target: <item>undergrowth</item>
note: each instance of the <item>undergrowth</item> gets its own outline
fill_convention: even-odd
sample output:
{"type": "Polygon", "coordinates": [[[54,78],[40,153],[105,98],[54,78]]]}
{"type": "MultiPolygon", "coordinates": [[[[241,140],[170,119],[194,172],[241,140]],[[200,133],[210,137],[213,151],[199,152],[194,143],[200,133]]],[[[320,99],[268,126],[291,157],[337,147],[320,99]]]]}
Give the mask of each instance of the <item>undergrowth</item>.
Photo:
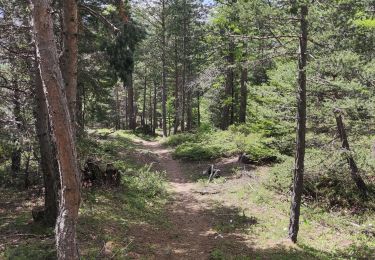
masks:
{"type": "Polygon", "coordinates": [[[243,128],[232,126],[229,130],[225,131],[219,130],[211,130],[199,131],[195,133],[184,133],[171,136],[166,139],[165,144],[176,148],[174,149],[173,155],[176,159],[180,159],[194,161],[198,161],[214,159],[222,157],[227,157],[240,154],[241,153],[246,153],[252,161],[259,162],[264,161],[268,158],[276,158],[281,161],[282,157],[278,151],[272,146],[272,138],[267,138],[260,134],[250,133],[243,128]]]}
{"type": "MultiPolygon", "coordinates": [[[[352,143],[352,150],[350,154],[354,159],[359,169],[359,173],[367,185],[369,192],[369,199],[365,200],[362,198],[359,191],[351,177],[350,169],[347,160],[348,152],[340,148],[341,143],[337,140],[320,149],[314,148],[307,149],[305,163],[304,191],[305,200],[314,203],[318,203],[322,206],[329,209],[342,208],[350,209],[355,212],[360,212],[368,209],[375,210],[375,201],[373,200],[374,192],[374,186],[373,181],[375,177],[374,173],[375,167],[375,160],[372,156],[371,150],[372,138],[365,138],[352,143]]],[[[271,169],[271,176],[267,185],[280,193],[287,194],[291,191],[294,158],[290,157],[281,164],[277,165],[271,169]]]]}
{"type": "MultiPolygon", "coordinates": [[[[105,243],[110,243],[112,252],[108,257],[115,259],[124,259],[131,248],[131,241],[127,230],[133,225],[151,225],[162,226],[167,224],[164,215],[164,207],[167,197],[165,173],[156,171],[152,167],[137,160],[137,145],[134,141],[135,136],[130,131],[116,131],[109,129],[100,129],[91,131],[84,137],[79,139],[78,150],[81,169],[86,159],[93,156],[104,164],[111,163],[122,172],[122,181],[120,187],[109,189],[105,187],[82,188],[82,198],[77,229],[77,235],[82,259],[92,259],[105,258],[102,248],[105,243]]],[[[2,200],[0,204],[0,234],[9,234],[9,239],[0,237],[0,259],[56,259],[56,253],[54,247],[54,240],[53,229],[42,228],[39,224],[32,221],[31,211],[33,207],[42,203],[42,193],[36,190],[36,194],[31,200],[29,193],[16,191],[9,188],[0,188],[0,196],[2,200]]]]}

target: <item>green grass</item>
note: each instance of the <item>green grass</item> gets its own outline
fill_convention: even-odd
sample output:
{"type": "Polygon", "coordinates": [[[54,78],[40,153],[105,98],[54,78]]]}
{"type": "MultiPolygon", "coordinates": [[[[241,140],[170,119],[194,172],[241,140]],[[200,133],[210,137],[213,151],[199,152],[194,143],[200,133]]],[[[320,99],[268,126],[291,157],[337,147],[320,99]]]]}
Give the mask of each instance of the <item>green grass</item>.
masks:
{"type": "Polygon", "coordinates": [[[220,130],[205,132],[189,133],[174,135],[167,138],[165,144],[175,148],[173,155],[176,159],[181,159],[189,161],[201,161],[215,159],[222,157],[227,157],[240,154],[241,153],[247,153],[252,161],[259,163],[271,157],[282,158],[278,152],[272,147],[270,139],[265,138],[258,134],[240,133],[231,129],[226,131],[220,131],[220,130]]]}
{"type": "MultiPolygon", "coordinates": [[[[272,171],[258,169],[257,175],[259,179],[251,183],[252,188],[248,185],[239,185],[231,187],[225,194],[221,194],[221,198],[232,203],[242,210],[243,214],[238,214],[238,221],[229,223],[227,219],[217,224],[216,230],[223,233],[228,232],[239,232],[249,237],[254,249],[251,257],[246,258],[246,254],[237,253],[233,254],[233,245],[224,244],[216,247],[211,256],[212,259],[373,259],[375,255],[375,240],[371,234],[366,234],[366,230],[370,230],[374,224],[375,214],[374,210],[367,210],[359,214],[354,214],[344,209],[338,209],[334,211],[329,211],[318,204],[303,202],[301,209],[300,228],[297,247],[291,246],[287,240],[290,206],[290,194],[278,194],[274,189],[269,189],[268,182],[272,171]],[[256,224],[250,226],[242,225],[241,216],[249,216],[256,220],[256,224]]],[[[273,167],[277,169],[277,164],[273,167]]]]}
{"type": "MultiPolygon", "coordinates": [[[[129,131],[114,131],[110,129],[100,129],[90,132],[85,138],[80,140],[78,149],[82,166],[87,157],[96,157],[104,164],[111,162],[122,172],[122,182],[120,187],[111,189],[98,187],[94,188],[86,188],[82,190],[82,199],[77,229],[78,242],[82,259],[97,259],[105,242],[113,243],[112,255],[115,255],[114,259],[124,259],[127,252],[133,248],[127,233],[131,225],[149,225],[168,228],[164,213],[164,206],[168,197],[165,177],[165,173],[153,170],[150,165],[145,165],[138,160],[140,146],[133,140],[137,137],[129,131]]],[[[42,202],[40,197],[36,202],[29,201],[29,193],[8,188],[0,189],[0,208],[6,208],[5,212],[0,212],[0,235],[10,234],[10,240],[0,240],[0,259],[55,259],[54,238],[53,229],[44,227],[32,221],[31,210],[35,205],[42,202]],[[14,234],[23,234],[20,237],[14,234]]]]}

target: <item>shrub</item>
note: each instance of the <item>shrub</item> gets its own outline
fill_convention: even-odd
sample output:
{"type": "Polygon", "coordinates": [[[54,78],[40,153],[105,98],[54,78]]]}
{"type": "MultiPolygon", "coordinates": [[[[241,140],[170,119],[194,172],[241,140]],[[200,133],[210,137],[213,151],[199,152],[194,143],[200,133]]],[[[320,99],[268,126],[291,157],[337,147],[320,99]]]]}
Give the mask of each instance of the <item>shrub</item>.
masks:
{"type": "Polygon", "coordinates": [[[214,159],[221,157],[226,157],[235,155],[246,152],[250,157],[252,161],[256,162],[269,161],[268,158],[280,158],[279,154],[275,149],[271,148],[268,142],[270,139],[265,139],[259,134],[243,134],[241,128],[232,128],[231,130],[225,131],[214,131],[209,133],[191,134],[181,134],[170,138],[171,141],[167,144],[177,146],[173,154],[175,158],[194,161],[214,159]]]}
{"type": "Polygon", "coordinates": [[[175,147],[181,144],[189,142],[194,142],[199,140],[199,135],[197,134],[185,133],[183,134],[179,134],[168,137],[164,143],[165,144],[169,146],[175,147]]]}
{"type": "MultiPolygon", "coordinates": [[[[306,153],[304,181],[304,193],[305,199],[312,200],[329,208],[338,206],[340,207],[351,208],[359,206],[374,207],[375,205],[368,204],[361,199],[360,194],[350,175],[350,170],[347,163],[345,155],[340,148],[340,142],[332,143],[331,149],[319,149],[313,148],[307,149],[306,153]]],[[[270,178],[267,185],[268,186],[280,192],[286,194],[290,192],[291,188],[293,172],[293,157],[289,157],[285,162],[272,168],[270,178]]],[[[358,146],[359,143],[352,146],[357,148],[353,154],[359,168],[361,175],[367,183],[370,190],[373,189],[370,181],[372,173],[374,170],[374,159],[371,158],[370,143],[366,142],[366,145],[358,146]]]]}

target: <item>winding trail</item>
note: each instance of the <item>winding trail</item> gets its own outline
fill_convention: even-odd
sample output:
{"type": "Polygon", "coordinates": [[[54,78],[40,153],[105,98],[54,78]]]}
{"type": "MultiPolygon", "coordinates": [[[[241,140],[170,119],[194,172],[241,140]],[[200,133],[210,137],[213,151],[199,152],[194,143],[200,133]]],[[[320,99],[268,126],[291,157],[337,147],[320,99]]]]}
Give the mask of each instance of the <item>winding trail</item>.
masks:
{"type": "Polygon", "coordinates": [[[149,151],[156,156],[159,164],[159,168],[166,171],[172,194],[171,199],[166,206],[166,215],[171,226],[166,229],[150,229],[142,230],[142,234],[141,238],[143,243],[149,244],[154,249],[152,256],[148,254],[146,255],[152,259],[209,259],[209,256],[215,245],[215,237],[216,233],[212,230],[211,225],[212,214],[208,214],[209,206],[204,201],[198,200],[197,195],[193,191],[197,184],[188,181],[183,174],[181,167],[178,161],[172,159],[170,150],[161,146],[160,142],[154,142],[139,140],[138,142],[144,149],[149,151]]]}

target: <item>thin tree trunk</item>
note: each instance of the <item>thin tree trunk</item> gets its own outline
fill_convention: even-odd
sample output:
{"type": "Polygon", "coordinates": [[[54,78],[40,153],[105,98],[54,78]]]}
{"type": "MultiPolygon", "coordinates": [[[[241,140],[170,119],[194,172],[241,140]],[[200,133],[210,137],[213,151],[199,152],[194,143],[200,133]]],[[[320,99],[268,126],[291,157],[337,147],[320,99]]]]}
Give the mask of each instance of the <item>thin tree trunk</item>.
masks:
{"type": "Polygon", "coordinates": [[[162,0],[162,120],[163,136],[166,137],[167,135],[167,110],[166,106],[167,98],[167,92],[166,71],[166,26],[165,21],[166,17],[165,4],[165,0],[162,0]]]}
{"type": "Polygon", "coordinates": [[[201,121],[200,106],[200,92],[198,89],[197,96],[197,115],[198,127],[202,126],[201,125],[201,121]]]}
{"type": "Polygon", "coordinates": [[[40,153],[40,164],[43,175],[44,185],[45,189],[44,196],[44,221],[49,226],[55,226],[58,214],[58,209],[59,203],[58,196],[59,172],[56,151],[56,145],[52,137],[52,130],[49,123],[49,118],[47,104],[44,93],[42,81],[40,77],[40,73],[36,66],[36,70],[33,77],[35,86],[36,112],[36,129],[39,143],[40,153]]]}
{"type": "Polygon", "coordinates": [[[77,80],[78,58],[78,11],[77,0],[62,0],[63,16],[63,45],[62,68],[62,73],[65,85],[65,90],[69,109],[72,128],[74,136],[75,137],[77,125],[77,80]]]}
{"type": "MultiPolygon", "coordinates": [[[[182,78],[181,101],[181,108],[182,106],[181,113],[181,132],[184,132],[185,130],[185,120],[186,102],[186,71],[185,52],[185,40],[183,42],[183,53],[184,51],[183,60],[182,78]]],[[[183,38],[185,39],[185,37],[183,38]]]]}
{"type": "Polygon", "coordinates": [[[146,126],[145,125],[146,117],[146,100],[147,96],[146,98],[147,90],[147,78],[146,73],[147,73],[145,69],[144,89],[143,94],[143,100],[142,117],[142,127],[146,126]]]}
{"type": "Polygon", "coordinates": [[[28,154],[26,158],[25,167],[25,171],[24,188],[27,189],[28,189],[30,185],[29,174],[29,170],[31,155],[31,149],[32,149],[30,145],[28,148],[28,154]]]}
{"type": "MultiPolygon", "coordinates": [[[[21,95],[17,81],[14,82],[13,104],[14,106],[13,111],[14,115],[14,119],[16,123],[16,127],[19,134],[22,130],[22,126],[21,105],[21,95]]],[[[16,146],[14,150],[11,155],[11,170],[13,175],[15,175],[21,171],[21,163],[22,151],[21,146],[22,148],[21,139],[17,137],[14,141],[14,142],[16,146]]]]}
{"type": "Polygon", "coordinates": [[[342,148],[349,152],[347,155],[347,161],[351,171],[351,177],[355,183],[361,194],[362,198],[367,198],[367,187],[361,176],[360,176],[358,168],[355,161],[353,157],[350,153],[350,148],[345,128],[342,117],[340,109],[336,109],[335,112],[336,121],[339,135],[342,143],[342,148]]]}
{"type": "Polygon", "coordinates": [[[155,81],[154,84],[154,89],[153,106],[153,132],[154,136],[156,134],[156,130],[158,125],[157,118],[157,85],[155,81]]]}
{"type": "Polygon", "coordinates": [[[179,79],[178,60],[178,50],[177,39],[175,39],[175,94],[174,92],[175,98],[174,106],[175,112],[174,125],[174,129],[173,134],[177,134],[180,119],[179,115],[180,111],[179,110],[179,79]]]}
{"type": "Polygon", "coordinates": [[[149,117],[151,132],[153,128],[153,107],[152,103],[153,97],[152,92],[153,88],[151,85],[149,95],[149,117]]]}
{"type": "Polygon", "coordinates": [[[301,5],[301,24],[300,26],[301,34],[299,42],[300,48],[300,53],[298,63],[298,71],[299,69],[298,78],[297,103],[297,125],[296,148],[295,163],[293,183],[293,189],[291,207],[289,229],[289,237],[292,242],[296,243],[299,229],[299,224],[300,210],[303,188],[304,161],[305,155],[306,118],[306,76],[307,54],[308,23],[306,17],[308,14],[308,9],[307,5],[301,5]]]}
{"type": "Polygon", "coordinates": [[[190,89],[187,93],[187,131],[190,131],[192,128],[192,94],[190,89]]]}
{"type": "Polygon", "coordinates": [[[246,65],[243,66],[241,70],[241,80],[240,99],[239,120],[240,123],[245,123],[246,121],[247,100],[247,88],[248,74],[248,70],[246,66],[246,65]]]}
{"type": "Polygon", "coordinates": [[[61,199],[59,215],[56,226],[56,241],[57,255],[58,259],[65,259],[70,260],[79,259],[78,248],[76,238],[76,229],[80,199],[80,180],[73,132],[67,99],[64,93],[64,83],[61,71],[59,66],[58,55],[53,28],[53,21],[51,15],[52,8],[49,0],[31,0],[31,7],[33,20],[33,24],[39,67],[48,109],[50,121],[54,137],[56,141],[57,157],[61,183],[61,199]]]}
{"type": "Polygon", "coordinates": [[[135,115],[134,98],[134,94],[133,81],[132,77],[133,77],[132,73],[127,74],[127,78],[125,84],[124,84],[126,89],[128,90],[128,107],[129,125],[129,129],[134,130],[136,129],[136,119],[135,115]]]}
{"type": "Polygon", "coordinates": [[[115,127],[117,130],[121,128],[120,115],[120,105],[119,94],[119,90],[118,85],[116,85],[114,91],[116,103],[115,106],[115,127]]]}
{"type": "Polygon", "coordinates": [[[125,99],[125,128],[128,129],[129,129],[129,122],[128,107],[128,90],[125,85],[124,83],[125,99]]]}
{"type": "Polygon", "coordinates": [[[224,93],[224,101],[222,113],[222,117],[221,128],[222,130],[226,130],[230,124],[233,124],[233,106],[234,84],[234,73],[233,69],[234,59],[234,43],[232,39],[231,38],[228,47],[227,63],[226,78],[224,93]]]}

